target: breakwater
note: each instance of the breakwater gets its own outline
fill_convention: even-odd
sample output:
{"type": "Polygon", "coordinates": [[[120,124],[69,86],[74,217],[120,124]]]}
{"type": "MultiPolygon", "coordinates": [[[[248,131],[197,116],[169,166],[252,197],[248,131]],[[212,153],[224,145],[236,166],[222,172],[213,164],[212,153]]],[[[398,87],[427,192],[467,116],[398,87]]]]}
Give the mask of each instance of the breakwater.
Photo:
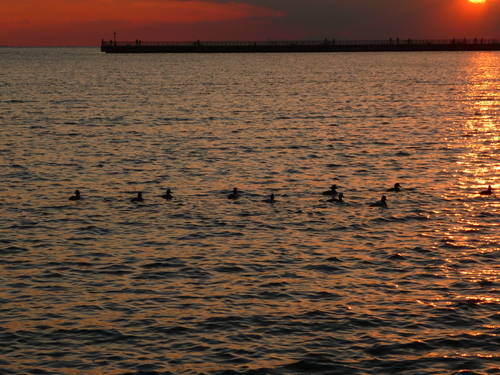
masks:
{"type": "Polygon", "coordinates": [[[144,42],[139,40],[131,41],[101,40],[101,51],[108,53],[257,53],[280,52],[378,52],[433,51],[495,51],[500,50],[500,40],[494,39],[453,39],[431,40],[416,40],[408,39],[402,40],[397,39],[377,40],[340,41],[328,39],[320,41],[230,41],[210,42],[203,41],[177,42],[144,42]]]}

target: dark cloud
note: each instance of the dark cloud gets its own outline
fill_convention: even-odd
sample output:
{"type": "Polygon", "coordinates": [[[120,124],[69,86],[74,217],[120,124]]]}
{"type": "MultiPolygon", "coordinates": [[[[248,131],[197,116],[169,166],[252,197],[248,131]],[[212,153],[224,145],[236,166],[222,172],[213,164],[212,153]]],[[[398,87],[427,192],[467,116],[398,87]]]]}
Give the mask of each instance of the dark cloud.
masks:
{"type": "MultiPolygon", "coordinates": [[[[382,39],[393,37],[426,39],[432,38],[473,37],[477,36],[492,37],[500,36],[500,0],[487,0],[486,4],[474,5],[465,0],[242,0],[246,3],[257,5],[284,12],[284,17],[270,20],[264,25],[261,21],[259,27],[266,27],[271,32],[283,34],[285,32],[298,38],[311,39],[333,38],[344,39],[382,39]]],[[[218,3],[230,3],[225,0],[213,0],[218,3]]],[[[252,27],[245,23],[244,27],[252,27]]],[[[241,29],[236,25],[236,29],[241,29]]]]}

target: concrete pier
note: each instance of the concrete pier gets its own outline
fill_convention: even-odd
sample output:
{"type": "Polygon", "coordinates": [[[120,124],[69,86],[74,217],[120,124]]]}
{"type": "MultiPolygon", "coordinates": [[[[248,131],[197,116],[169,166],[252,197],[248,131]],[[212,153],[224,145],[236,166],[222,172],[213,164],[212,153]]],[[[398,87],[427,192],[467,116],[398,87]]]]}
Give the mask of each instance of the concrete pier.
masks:
{"type": "Polygon", "coordinates": [[[394,52],[417,51],[496,51],[500,50],[500,40],[494,39],[476,39],[420,40],[405,39],[401,40],[396,38],[387,40],[345,41],[328,40],[316,41],[233,41],[211,42],[196,41],[188,42],[165,42],[119,41],[113,40],[101,42],[101,51],[107,53],[255,53],[288,52],[394,52]]]}

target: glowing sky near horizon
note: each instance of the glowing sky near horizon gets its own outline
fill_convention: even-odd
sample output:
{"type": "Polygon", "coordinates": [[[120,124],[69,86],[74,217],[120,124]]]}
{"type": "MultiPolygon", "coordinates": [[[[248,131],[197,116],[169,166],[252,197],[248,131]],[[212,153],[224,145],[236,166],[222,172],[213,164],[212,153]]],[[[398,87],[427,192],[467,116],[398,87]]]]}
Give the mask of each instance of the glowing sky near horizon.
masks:
{"type": "Polygon", "coordinates": [[[306,39],[384,39],[392,37],[420,39],[431,38],[493,38],[500,37],[500,0],[257,0],[226,1],[222,0],[10,0],[0,0],[0,45],[15,46],[57,46],[61,45],[90,46],[99,45],[101,39],[110,39],[116,30],[118,40],[227,40],[306,39]]]}

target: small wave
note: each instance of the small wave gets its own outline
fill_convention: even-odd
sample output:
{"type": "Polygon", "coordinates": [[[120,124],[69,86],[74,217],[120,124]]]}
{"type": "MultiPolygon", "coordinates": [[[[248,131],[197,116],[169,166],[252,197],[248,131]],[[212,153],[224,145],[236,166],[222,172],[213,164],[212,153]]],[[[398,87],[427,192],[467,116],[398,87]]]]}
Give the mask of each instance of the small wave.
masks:
{"type": "Polygon", "coordinates": [[[83,233],[96,234],[102,234],[102,235],[110,233],[111,231],[110,229],[104,228],[99,227],[90,225],[91,226],[82,227],[77,230],[83,233]]]}
{"type": "Polygon", "coordinates": [[[332,169],[340,168],[345,167],[345,166],[341,164],[337,164],[329,163],[331,164],[327,164],[326,167],[332,169]]]}
{"type": "Polygon", "coordinates": [[[12,254],[16,254],[30,251],[28,249],[15,246],[11,246],[3,249],[0,249],[0,254],[5,254],[3,255],[12,254]]]}
{"type": "Polygon", "coordinates": [[[339,267],[331,266],[333,265],[317,264],[312,264],[314,265],[309,265],[303,268],[310,270],[317,271],[318,271],[326,273],[333,273],[333,274],[346,272],[345,271],[345,269],[339,267]]]}
{"type": "Polygon", "coordinates": [[[351,366],[344,364],[340,361],[335,361],[320,355],[309,354],[307,357],[283,367],[287,372],[291,371],[295,373],[312,374],[350,374],[354,375],[360,373],[357,369],[351,366]]]}
{"type": "Polygon", "coordinates": [[[263,299],[272,300],[291,300],[292,298],[290,294],[286,293],[271,291],[263,291],[265,292],[258,293],[258,297],[263,299]]]}
{"type": "Polygon", "coordinates": [[[327,291],[324,291],[315,293],[308,295],[309,300],[314,301],[326,301],[337,300],[341,298],[342,296],[336,293],[326,292],[327,291]]]}
{"type": "Polygon", "coordinates": [[[165,117],[161,119],[168,122],[185,122],[194,121],[194,119],[193,118],[181,117],[165,117]]]}
{"type": "Polygon", "coordinates": [[[239,273],[245,271],[243,268],[236,266],[221,266],[214,268],[214,271],[222,273],[239,273]]]}
{"type": "Polygon", "coordinates": [[[136,341],[137,337],[130,335],[123,334],[115,329],[89,329],[59,329],[54,331],[51,336],[59,341],[75,342],[79,342],[84,345],[100,345],[108,343],[117,343],[121,342],[130,344],[136,341]]]}
{"type": "Polygon", "coordinates": [[[39,228],[48,228],[43,226],[38,226],[38,224],[36,223],[33,224],[27,224],[21,225],[15,224],[10,226],[9,229],[31,229],[36,227],[39,228]]]}
{"type": "Polygon", "coordinates": [[[435,349],[433,345],[420,341],[413,341],[413,342],[401,344],[402,343],[394,344],[375,344],[370,348],[366,350],[366,353],[379,357],[394,355],[407,355],[412,353],[425,352],[429,352],[435,349]]]}
{"type": "Polygon", "coordinates": [[[264,288],[274,288],[285,287],[289,284],[286,282],[268,282],[270,283],[266,283],[259,285],[259,287],[264,288]]]}
{"type": "Polygon", "coordinates": [[[95,312],[104,311],[104,308],[98,305],[90,305],[87,304],[83,305],[79,305],[69,308],[69,310],[76,312],[91,312],[91,313],[95,312]]]}
{"type": "Polygon", "coordinates": [[[185,262],[182,261],[176,258],[173,258],[163,261],[145,264],[140,267],[147,269],[168,268],[175,268],[180,267],[185,265],[185,262]]]}
{"type": "Polygon", "coordinates": [[[133,273],[134,269],[131,267],[123,265],[109,265],[111,266],[102,267],[93,272],[102,274],[119,275],[124,275],[133,273]]]}
{"type": "Polygon", "coordinates": [[[405,256],[399,253],[394,254],[390,255],[389,255],[387,259],[392,260],[404,260],[405,258],[405,256]]]}
{"type": "Polygon", "coordinates": [[[178,277],[179,273],[176,271],[147,271],[136,276],[134,274],[133,279],[138,280],[158,280],[173,279],[178,277]]]}

